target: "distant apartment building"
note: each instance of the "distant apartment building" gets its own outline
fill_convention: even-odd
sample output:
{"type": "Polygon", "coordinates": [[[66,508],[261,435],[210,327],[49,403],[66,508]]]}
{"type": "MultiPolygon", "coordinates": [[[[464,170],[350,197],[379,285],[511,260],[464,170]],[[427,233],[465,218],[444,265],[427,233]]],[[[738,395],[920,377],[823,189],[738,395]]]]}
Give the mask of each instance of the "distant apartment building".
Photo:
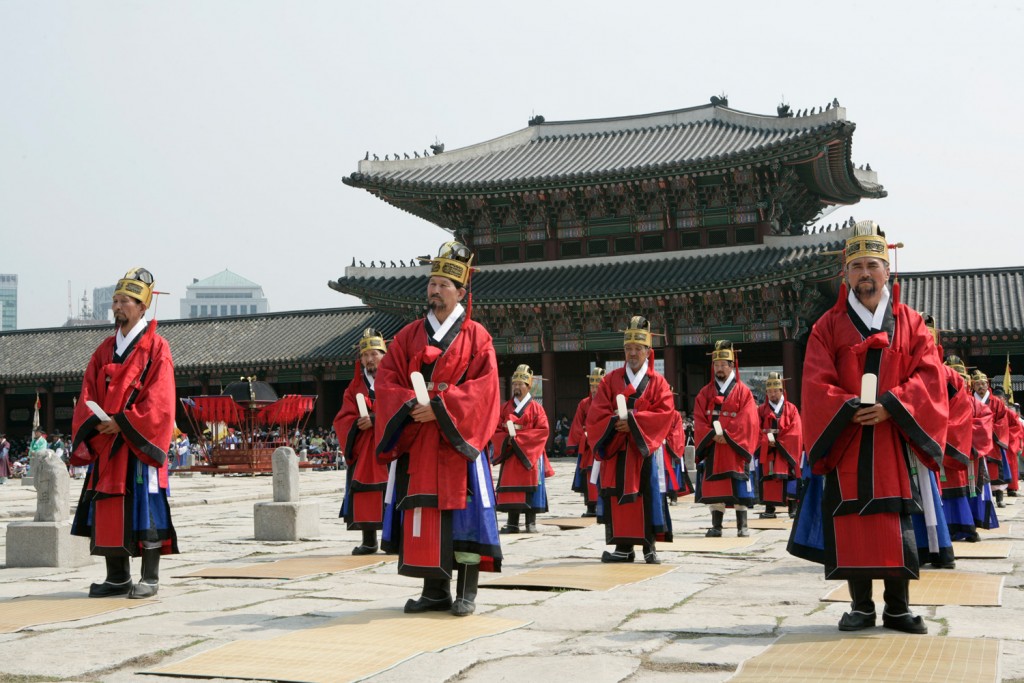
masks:
{"type": "Polygon", "coordinates": [[[8,331],[17,329],[17,299],[18,277],[16,274],[0,274],[0,331],[8,331]]]}
{"type": "Polygon", "coordinates": [[[269,307],[261,286],[226,269],[220,273],[201,280],[195,278],[192,284],[186,287],[186,296],[181,299],[180,318],[198,318],[261,314],[269,312],[269,307]]]}

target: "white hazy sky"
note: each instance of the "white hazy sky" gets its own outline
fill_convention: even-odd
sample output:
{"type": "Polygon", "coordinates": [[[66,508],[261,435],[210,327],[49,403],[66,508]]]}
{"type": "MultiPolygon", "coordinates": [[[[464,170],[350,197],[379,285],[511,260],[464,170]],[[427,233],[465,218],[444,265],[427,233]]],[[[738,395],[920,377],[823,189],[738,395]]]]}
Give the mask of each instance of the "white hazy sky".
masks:
{"type": "Polygon", "coordinates": [[[273,311],[354,305],[359,302],[326,287],[353,260],[403,259],[435,251],[447,233],[340,182],[365,154],[421,151],[438,138],[451,150],[521,129],[534,112],[552,121],[648,113],[705,104],[710,96],[727,92],[732,108],[771,115],[782,98],[796,110],[824,105],[837,97],[855,123],[854,163],[871,163],[890,197],[838,210],[822,221],[875,218],[892,238],[907,243],[897,265],[904,271],[1020,265],[1016,230],[1024,141],[1020,119],[1024,106],[1024,13],[1021,2],[603,2],[409,2],[210,0],[159,2],[0,0],[0,272],[19,274],[19,329],[55,326],[67,319],[68,295],[111,284],[131,266],[144,265],[155,274],[158,289],[172,292],[158,306],[157,317],[176,318],[186,284],[227,268],[262,285],[273,311]]]}

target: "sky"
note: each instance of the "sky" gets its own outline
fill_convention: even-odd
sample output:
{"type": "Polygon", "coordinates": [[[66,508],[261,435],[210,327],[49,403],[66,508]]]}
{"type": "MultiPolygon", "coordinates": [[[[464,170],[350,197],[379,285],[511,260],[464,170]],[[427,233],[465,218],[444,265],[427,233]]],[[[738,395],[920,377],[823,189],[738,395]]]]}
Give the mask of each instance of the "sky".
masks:
{"type": "Polygon", "coordinates": [[[351,261],[398,260],[435,252],[448,233],[341,182],[366,154],[421,151],[439,139],[450,151],[522,129],[534,113],[554,121],[643,114],[707,104],[711,95],[727,94],[732,109],[771,115],[782,100],[796,110],[821,106],[837,98],[855,124],[853,163],[870,163],[890,196],[838,209],[820,222],[874,218],[893,240],[906,243],[895,264],[904,272],[1022,265],[1014,200],[1022,180],[1024,88],[1024,2],[722,2],[478,2],[332,2],[251,0],[100,1],[0,0],[0,272],[19,275],[18,328],[61,326],[85,291],[112,284],[130,267],[145,266],[156,277],[158,319],[175,319],[187,284],[227,269],[262,285],[272,311],[352,306],[360,302],[326,287],[351,261]]]}

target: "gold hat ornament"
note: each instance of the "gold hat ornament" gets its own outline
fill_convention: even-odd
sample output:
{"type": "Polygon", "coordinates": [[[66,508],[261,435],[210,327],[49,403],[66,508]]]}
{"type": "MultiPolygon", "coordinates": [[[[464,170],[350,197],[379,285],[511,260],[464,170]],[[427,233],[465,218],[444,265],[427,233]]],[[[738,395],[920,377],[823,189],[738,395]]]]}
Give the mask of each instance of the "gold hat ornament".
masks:
{"type": "Polygon", "coordinates": [[[864,257],[872,257],[880,259],[889,265],[888,245],[884,233],[874,221],[867,220],[857,222],[854,227],[854,234],[846,240],[844,264],[848,265],[853,260],[864,257]]]}
{"type": "Polygon", "coordinates": [[[533,373],[530,367],[526,364],[520,364],[515,370],[512,376],[512,382],[521,382],[529,386],[532,386],[533,377],[533,373]]]}
{"type": "Polygon", "coordinates": [[[989,380],[988,376],[977,368],[970,376],[972,382],[983,381],[987,383],[989,380]]]}
{"type": "Polygon", "coordinates": [[[143,267],[133,267],[117,283],[113,295],[124,294],[139,301],[148,308],[152,299],[154,279],[152,274],[143,267]]]}
{"type": "Polygon", "coordinates": [[[363,332],[358,347],[360,356],[364,351],[371,350],[377,350],[383,353],[387,352],[385,340],[381,334],[373,328],[366,328],[363,332]]]}
{"type": "Polygon", "coordinates": [[[766,381],[766,389],[774,389],[783,390],[783,384],[784,380],[781,373],[772,371],[768,375],[766,381]]]}
{"type": "Polygon", "coordinates": [[[967,380],[969,377],[965,364],[959,356],[951,354],[945,358],[944,363],[967,380]]]}
{"type": "Polygon", "coordinates": [[[650,322],[645,318],[641,316],[633,316],[630,320],[627,328],[624,332],[624,345],[633,344],[641,345],[650,348],[652,345],[652,335],[650,322]]]}
{"type": "Polygon", "coordinates": [[[588,376],[589,383],[591,387],[599,385],[605,375],[605,369],[600,367],[595,367],[592,372],[588,376]]]}
{"type": "Polygon", "coordinates": [[[734,363],[736,362],[735,353],[731,340],[720,340],[715,342],[715,348],[711,355],[712,357],[712,362],[719,361],[729,361],[734,363]]]}
{"type": "Polygon", "coordinates": [[[437,257],[431,261],[430,276],[438,276],[448,278],[461,287],[466,287],[470,277],[473,255],[465,245],[456,241],[448,241],[440,247],[437,257]]]}

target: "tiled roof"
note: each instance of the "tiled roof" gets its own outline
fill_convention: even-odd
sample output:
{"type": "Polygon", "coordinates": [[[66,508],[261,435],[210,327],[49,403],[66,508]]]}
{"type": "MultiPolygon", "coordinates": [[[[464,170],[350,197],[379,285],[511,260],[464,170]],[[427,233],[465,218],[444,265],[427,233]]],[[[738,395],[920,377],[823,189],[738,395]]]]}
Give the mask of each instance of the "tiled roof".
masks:
{"type": "MultiPolygon", "coordinates": [[[[375,327],[387,337],[396,332],[404,323],[400,318],[365,307],[299,311],[250,316],[160,321],[158,331],[168,340],[175,363],[176,371],[230,369],[242,364],[257,366],[273,366],[288,363],[354,359],[356,346],[364,327],[375,327]]],[[[0,380],[63,378],[81,377],[92,353],[101,341],[112,333],[112,326],[108,324],[96,327],[56,328],[18,331],[0,334],[0,380]]]]}
{"type": "MultiPolygon", "coordinates": [[[[824,234],[787,237],[767,237],[764,245],[720,248],[630,256],[576,259],[563,262],[486,266],[481,266],[472,278],[474,305],[554,301],[569,299],[605,299],[629,295],[698,292],[716,288],[777,281],[812,273],[831,274],[838,272],[838,257],[825,253],[839,251],[849,229],[824,234]]],[[[329,285],[336,290],[357,296],[376,308],[395,311],[424,299],[428,268],[349,268],[343,276],[329,285]]]]}
{"type": "Polygon", "coordinates": [[[1015,268],[942,271],[900,274],[902,301],[915,310],[933,315],[939,328],[965,334],[985,334],[1019,333],[1024,325],[1024,266],[1015,268]]]}
{"type": "Polygon", "coordinates": [[[856,174],[850,161],[850,142],[855,125],[845,119],[845,108],[837,107],[812,115],[784,118],[751,114],[710,104],[681,110],[636,116],[538,124],[490,141],[428,157],[389,161],[361,160],[358,171],[344,181],[350,185],[369,188],[381,187],[452,192],[589,182],[626,177],[634,178],[732,167],[741,162],[746,163],[788,158],[793,154],[806,162],[819,157],[821,166],[807,180],[830,199],[848,203],[863,197],[882,197],[887,193],[868,174],[856,174]],[[825,144],[839,140],[845,143],[839,146],[825,144]]]}

